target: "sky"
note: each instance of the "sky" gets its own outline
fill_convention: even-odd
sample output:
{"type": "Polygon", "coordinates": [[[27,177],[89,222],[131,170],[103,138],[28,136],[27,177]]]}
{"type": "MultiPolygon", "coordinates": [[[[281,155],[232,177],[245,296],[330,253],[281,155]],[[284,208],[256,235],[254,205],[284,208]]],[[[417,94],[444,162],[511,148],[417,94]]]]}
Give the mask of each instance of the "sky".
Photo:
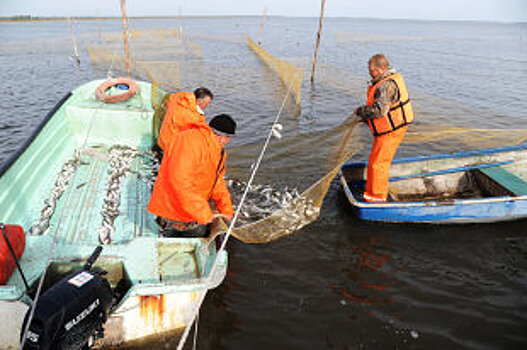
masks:
{"type": "MultiPolygon", "coordinates": [[[[332,17],[402,18],[407,19],[438,20],[469,20],[511,22],[527,22],[527,0],[368,0],[326,0],[325,16],[332,17]]],[[[127,0],[126,4],[128,16],[178,16],[180,13],[185,16],[214,15],[262,15],[267,8],[267,15],[319,17],[321,0],[161,0],[127,0]]],[[[120,0],[0,0],[0,16],[26,15],[39,16],[120,16],[120,0]]]]}

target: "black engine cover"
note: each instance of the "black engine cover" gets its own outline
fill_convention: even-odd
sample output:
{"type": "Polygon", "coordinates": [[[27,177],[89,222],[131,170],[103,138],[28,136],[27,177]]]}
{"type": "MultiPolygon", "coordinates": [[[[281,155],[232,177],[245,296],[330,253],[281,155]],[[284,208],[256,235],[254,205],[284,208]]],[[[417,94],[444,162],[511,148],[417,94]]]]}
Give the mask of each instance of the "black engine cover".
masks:
{"type": "MultiPolygon", "coordinates": [[[[51,349],[55,350],[62,349],[82,349],[87,343],[89,339],[105,322],[112,303],[113,294],[108,281],[97,274],[87,271],[79,271],[64,278],[47,290],[38,300],[25,342],[24,349],[51,349]]],[[[24,331],[29,315],[29,310],[25,317],[23,329],[24,331]]]]}

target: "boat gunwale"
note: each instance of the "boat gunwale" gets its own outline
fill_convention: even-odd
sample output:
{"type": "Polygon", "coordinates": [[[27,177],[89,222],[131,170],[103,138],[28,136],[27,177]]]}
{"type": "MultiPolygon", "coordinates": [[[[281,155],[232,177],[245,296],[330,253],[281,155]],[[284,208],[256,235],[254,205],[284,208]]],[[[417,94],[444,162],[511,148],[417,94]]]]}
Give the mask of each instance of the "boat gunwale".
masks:
{"type": "Polygon", "coordinates": [[[504,196],[483,198],[463,199],[457,199],[441,201],[433,200],[435,201],[390,202],[374,203],[358,201],[353,195],[346,181],[344,174],[340,173],[340,180],[348,198],[353,205],[357,207],[368,208],[385,208],[408,207],[430,207],[447,206],[462,205],[481,204],[496,203],[512,201],[527,200],[527,195],[519,196],[504,196]]]}
{"type": "MultiPolygon", "coordinates": [[[[352,205],[359,208],[366,208],[370,209],[377,208],[382,209],[408,207],[433,207],[463,205],[487,204],[527,200],[527,195],[515,196],[501,196],[481,198],[460,199],[456,199],[440,201],[436,200],[428,201],[394,202],[373,203],[365,202],[361,202],[356,199],[348,185],[346,177],[343,172],[346,168],[356,168],[365,167],[368,162],[355,162],[349,161],[342,166],[338,174],[345,193],[352,205]]],[[[527,150],[527,143],[519,145],[466,151],[451,153],[445,153],[433,155],[408,157],[394,159],[392,163],[397,164],[420,162],[431,160],[455,158],[468,158],[493,154],[527,150]]]]}
{"type": "Polygon", "coordinates": [[[0,177],[2,177],[11,167],[17,160],[27,149],[32,143],[39,135],[58,110],[62,107],[69,98],[73,95],[72,90],[60,99],[55,105],[46,115],[41,121],[30,135],[26,139],[19,148],[4,161],[0,166],[0,177]]]}

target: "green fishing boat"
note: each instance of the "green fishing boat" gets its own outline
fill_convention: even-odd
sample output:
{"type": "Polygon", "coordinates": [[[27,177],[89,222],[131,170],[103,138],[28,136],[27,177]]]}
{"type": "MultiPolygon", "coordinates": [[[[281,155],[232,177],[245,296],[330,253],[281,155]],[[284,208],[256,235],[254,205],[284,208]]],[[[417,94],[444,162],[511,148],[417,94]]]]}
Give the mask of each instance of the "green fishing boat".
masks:
{"type": "MultiPolygon", "coordinates": [[[[216,287],[224,278],[227,266],[227,252],[217,250],[213,234],[206,238],[165,238],[161,236],[153,215],[146,211],[155,175],[155,155],[150,151],[154,141],[154,105],[161,100],[163,92],[145,82],[135,82],[134,90],[125,82],[92,81],[81,86],[65,96],[47,116],[28,140],[0,169],[0,206],[1,220],[4,224],[21,226],[25,233],[25,249],[19,261],[20,269],[15,269],[5,284],[0,286],[0,321],[4,327],[0,337],[2,348],[19,349],[24,322],[36,298],[43,296],[63,279],[80,270],[94,249],[103,242],[103,249],[93,268],[108,271],[99,275],[108,281],[113,294],[108,317],[104,325],[104,337],[97,341],[100,346],[119,345],[145,341],[166,333],[176,333],[192,321],[200,291],[216,287]],[[110,102],[103,97],[123,94],[124,101],[110,102]],[[102,85],[103,95],[95,92],[102,85]],[[217,268],[211,269],[216,259],[217,268]]],[[[68,323],[65,328],[74,329],[99,305],[99,300],[68,323]]],[[[34,331],[27,331],[26,343],[35,341],[34,331]]],[[[78,279],[69,278],[69,284],[75,284],[78,279]]]]}

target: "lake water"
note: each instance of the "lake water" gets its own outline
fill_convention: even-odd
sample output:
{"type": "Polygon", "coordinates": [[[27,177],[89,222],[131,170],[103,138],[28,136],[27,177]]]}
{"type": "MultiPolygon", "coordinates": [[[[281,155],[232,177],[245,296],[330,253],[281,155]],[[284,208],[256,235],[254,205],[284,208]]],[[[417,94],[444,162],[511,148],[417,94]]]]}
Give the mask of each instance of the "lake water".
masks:
{"type": "MultiPolygon", "coordinates": [[[[208,294],[200,315],[198,349],[523,349],[527,343],[527,221],[457,226],[393,225],[362,222],[353,217],[337,182],[333,183],[325,200],[320,219],[295,234],[264,245],[247,245],[233,240],[229,242],[230,261],[228,274],[222,285],[208,294]]],[[[315,88],[310,87],[309,78],[318,18],[269,17],[260,33],[261,17],[198,17],[178,19],[131,19],[132,29],[147,31],[183,28],[186,37],[202,50],[202,57],[191,58],[198,68],[181,70],[177,87],[190,90],[200,85],[208,86],[217,96],[206,114],[231,113],[238,122],[240,132],[229,151],[229,176],[245,179],[288,89],[246,46],[245,35],[260,39],[264,48],[274,55],[305,67],[300,110],[288,103],[279,121],[284,125],[283,139],[271,142],[271,156],[265,159],[256,181],[274,186],[304,189],[328,169],[324,159],[330,146],[296,141],[318,137],[339,124],[362,100],[367,81],[367,59],[375,53],[384,52],[405,77],[417,114],[417,122],[429,125],[487,128],[527,129],[527,24],[325,18],[315,88]]],[[[91,80],[105,77],[108,70],[92,65],[86,47],[106,45],[105,34],[121,32],[121,21],[85,21],[72,24],[80,55],[80,68],[71,61],[73,46],[67,22],[0,23],[0,162],[14,153],[58,100],[74,87],[91,80]]],[[[441,142],[401,145],[397,156],[430,154],[438,151],[453,152],[461,149],[458,143],[441,142]]],[[[160,60],[169,54],[161,39],[154,50],[142,51],[132,46],[130,51],[160,60]]],[[[366,130],[361,130],[364,146],[357,159],[367,158],[370,139],[366,130]]],[[[160,348],[176,347],[176,343],[162,338],[160,348]]]]}

